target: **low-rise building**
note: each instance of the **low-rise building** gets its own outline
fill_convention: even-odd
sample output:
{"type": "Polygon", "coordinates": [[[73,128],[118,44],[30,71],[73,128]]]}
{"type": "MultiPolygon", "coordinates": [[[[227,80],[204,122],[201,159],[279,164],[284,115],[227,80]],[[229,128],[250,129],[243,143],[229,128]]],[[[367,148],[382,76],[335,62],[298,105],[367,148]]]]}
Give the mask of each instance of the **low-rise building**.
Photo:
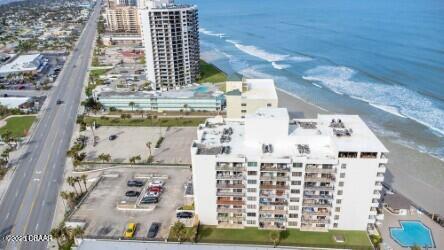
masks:
{"type": "Polygon", "coordinates": [[[213,86],[202,85],[175,90],[171,90],[167,92],[151,91],[118,91],[101,88],[96,88],[93,94],[94,99],[100,102],[104,107],[106,109],[114,108],[120,110],[134,110],[157,111],[219,111],[223,109],[225,102],[223,93],[213,86]]]}
{"type": "Polygon", "coordinates": [[[331,229],[356,230],[366,230],[368,226],[374,224],[387,162],[387,150],[359,116],[335,114],[327,115],[318,115],[317,119],[290,119],[286,108],[260,108],[255,114],[246,115],[245,119],[225,119],[221,117],[211,118],[198,127],[197,136],[191,147],[195,210],[202,224],[209,225],[233,227],[255,227],[267,229],[299,228],[303,230],[316,230],[323,231],[331,229]]]}
{"type": "Polygon", "coordinates": [[[277,108],[278,104],[278,99],[273,79],[244,79],[241,81],[226,81],[227,118],[245,118],[246,115],[255,113],[258,108],[269,107],[277,108]]]}
{"type": "Polygon", "coordinates": [[[20,55],[18,56],[10,62],[0,67],[0,76],[5,76],[11,74],[31,73],[34,74],[38,72],[42,67],[45,63],[43,55],[39,54],[32,54],[30,55],[20,55]]]}

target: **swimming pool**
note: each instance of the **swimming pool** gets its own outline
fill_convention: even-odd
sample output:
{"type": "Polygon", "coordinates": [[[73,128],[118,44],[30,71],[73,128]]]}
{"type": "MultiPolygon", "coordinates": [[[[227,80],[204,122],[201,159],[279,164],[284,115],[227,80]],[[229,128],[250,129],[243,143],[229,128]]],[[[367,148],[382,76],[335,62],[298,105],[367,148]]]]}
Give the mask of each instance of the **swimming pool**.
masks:
{"type": "Polygon", "coordinates": [[[403,247],[410,247],[414,246],[427,247],[431,248],[435,246],[434,245],[432,234],[430,229],[421,222],[419,221],[400,221],[401,227],[395,228],[390,228],[390,235],[397,243],[403,247]]]}
{"type": "Polygon", "coordinates": [[[200,86],[195,89],[194,90],[195,93],[207,93],[208,91],[208,87],[206,86],[200,86]]]}

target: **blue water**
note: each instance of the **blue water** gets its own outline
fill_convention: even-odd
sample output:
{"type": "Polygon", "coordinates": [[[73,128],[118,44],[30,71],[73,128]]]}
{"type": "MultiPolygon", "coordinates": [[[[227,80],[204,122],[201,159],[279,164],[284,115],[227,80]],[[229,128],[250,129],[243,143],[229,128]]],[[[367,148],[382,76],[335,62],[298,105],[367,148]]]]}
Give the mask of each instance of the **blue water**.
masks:
{"type": "Polygon", "coordinates": [[[392,238],[399,244],[404,247],[409,247],[416,246],[432,248],[434,245],[431,233],[429,229],[420,222],[414,221],[400,221],[401,228],[390,228],[390,233],[392,238]]]}
{"type": "Polygon", "coordinates": [[[208,87],[204,86],[200,86],[195,89],[194,90],[195,93],[207,93],[208,91],[208,87]]]}
{"type": "Polygon", "coordinates": [[[248,77],[273,77],[278,86],[310,102],[332,111],[360,114],[379,135],[384,135],[395,141],[444,159],[444,0],[376,0],[372,1],[360,0],[297,0],[181,0],[181,2],[197,4],[199,8],[201,49],[203,57],[230,74],[239,73],[248,77]]]}

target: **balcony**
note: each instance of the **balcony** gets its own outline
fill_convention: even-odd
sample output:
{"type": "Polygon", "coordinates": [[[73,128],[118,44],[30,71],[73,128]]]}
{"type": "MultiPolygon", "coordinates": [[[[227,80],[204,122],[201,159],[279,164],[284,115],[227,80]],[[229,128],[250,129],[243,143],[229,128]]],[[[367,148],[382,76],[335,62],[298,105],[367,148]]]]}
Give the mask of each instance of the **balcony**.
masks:
{"type": "Polygon", "coordinates": [[[287,211],[285,210],[267,209],[269,208],[265,209],[261,209],[260,207],[259,211],[262,212],[268,213],[270,214],[285,215],[287,214],[287,211]]]}
{"type": "Polygon", "coordinates": [[[241,222],[245,219],[244,217],[232,216],[219,216],[217,217],[218,221],[223,222],[230,222],[228,221],[237,222],[241,222]]]}
{"type": "Polygon", "coordinates": [[[330,222],[330,220],[328,219],[323,219],[309,218],[305,218],[303,217],[301,221],[303,223],[308,223],[325,224],[329,224],[330,222]]]}
{"type": "Polygon", "coordinates": [[[220,213],[244,213],[245,211],[245,209],[241,208],[217,208],[217,212],[220,213]]]}
{"type": "Polygon", "coordinates": [[[265,171],[288,172],[290,171],[290,167],[281,165],[269,164],[263,164],[260,169],[261,171],[265,171]]]}
{"type": "Polygon", "coordinates": [[[231,175],[233,174],[227,175],[229,174],[217,174],[216,177],[216,179],[220,179],[235,180],[240,180],[244,178],[243,174],[231,175]]]}
{"type": "Polygon", "coordinates": [[[264,200],[260,200],[260,204],[265,205],[273,205],[271,206],[279,205],[277,206],[282,205],[288,205],[288,201],[284,200],[278,201],[272,201],[264,200]]]}
{"type": "Polygon", "coordinates": [[[216,193],[216,196],[225,197],[223,196],[234,197],[241,197],[245,196],[245,193],[243,192],[234,192],[224,191],[220,191],[216,193]]]}
{"type": "Polygon", "coordinates": [[[285,190],[289,188],[289,186],[287,185],[275,185],[265,184],[261,184],[260,187],[262,189],[270,189],[285,190]]]}
{"type": "Polygon", "coordinates": [[[330,216],[331,214],[328,210],[322,211],[324,210],[313,211],[303,210],[302,213],[302,215],[309,216],[315,215],[318,216],[330,216]]]}
{"type": "Polygon", "coordinates": [[[323,208],[327,208],[332,207],[332,203],[328,202],[327,203],[313,202],[305,200],[303,202],[304,207],[305,206],[312,207],[323,208]]]}
{"type": "Polygon", "coordinates": [[[311,182],[333,182],[335,181],[335,177],[331,176],[332,177],[326,177],[310,176],[305,176],[304,181],[311,182]]]}
{"type": "Polygon", "coordinates": [[[242,200],[243,201],[231,200],[217,200],[216,204],[219,205],[244,205],[245,202],[242,200]]]}
{"type": "Polygon", "coordinates": [[[259,221],[262,222],[285,222],[288,220],[284,217],[259,217],[259,221]]]}
{"type": "Polygon", "coordinates": [[[215,185],[217,186],[215,187],[220,188],[245,188],[245,185],[243,184],[229,184],[223,183],[219,183],[215,185]]]}
{"type": "Polygon", "coordinates": [[[329,200],[333,199],[333,195],[316,195],[306,194],[304,193],[303,197],[309,199],[327,199],[329,200]]]}
{"type": "Polygon", "coordinates": [[[262,175],[261,177],[260,175],[260,180],[263,181],[289,181],[289,176],[274,176],[262,175]]]}
{"type": "Polygon", "coordinates": [[[331,174],[336,173],[336,168],[321,168],[313,166],[307,166],[305,170],[306,173],[329,173],[331,174]]]}
{"type": "Polygon", "coordinates": [[[316,191],[320,190],[324,191],[322,190],[330,191],[334,190],[334,186],[304,186],[304,189],[307,190],[312,190],[316,191]]]}
{"type": "Polygon", "coordinates": [[[241,164],[232,164],[234,165],[228,164],[217,164],[216,166],[216,170],[225,171],[244,171],[245,169],[245,167],[241,164]]]}

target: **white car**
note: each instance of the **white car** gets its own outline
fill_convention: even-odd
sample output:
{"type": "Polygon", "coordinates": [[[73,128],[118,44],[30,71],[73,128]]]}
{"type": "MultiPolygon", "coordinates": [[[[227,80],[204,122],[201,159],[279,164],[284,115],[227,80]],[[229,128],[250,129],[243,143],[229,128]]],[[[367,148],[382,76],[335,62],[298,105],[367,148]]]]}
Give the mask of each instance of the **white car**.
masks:
{"type": "Polygon", "coordinates": [[[143,196],[146,197],[154,197],[158,198],[160,194],[161,193],[155,192],[150,192],[148,193],[147,193],[143,196]]]}
{"type": "Polygon", "coordinates": [[[159,180],[155,180],[151,182],[150,182],[149,186],[152,187],[163,187],[164,183],[163,181],[159,180]]]}

